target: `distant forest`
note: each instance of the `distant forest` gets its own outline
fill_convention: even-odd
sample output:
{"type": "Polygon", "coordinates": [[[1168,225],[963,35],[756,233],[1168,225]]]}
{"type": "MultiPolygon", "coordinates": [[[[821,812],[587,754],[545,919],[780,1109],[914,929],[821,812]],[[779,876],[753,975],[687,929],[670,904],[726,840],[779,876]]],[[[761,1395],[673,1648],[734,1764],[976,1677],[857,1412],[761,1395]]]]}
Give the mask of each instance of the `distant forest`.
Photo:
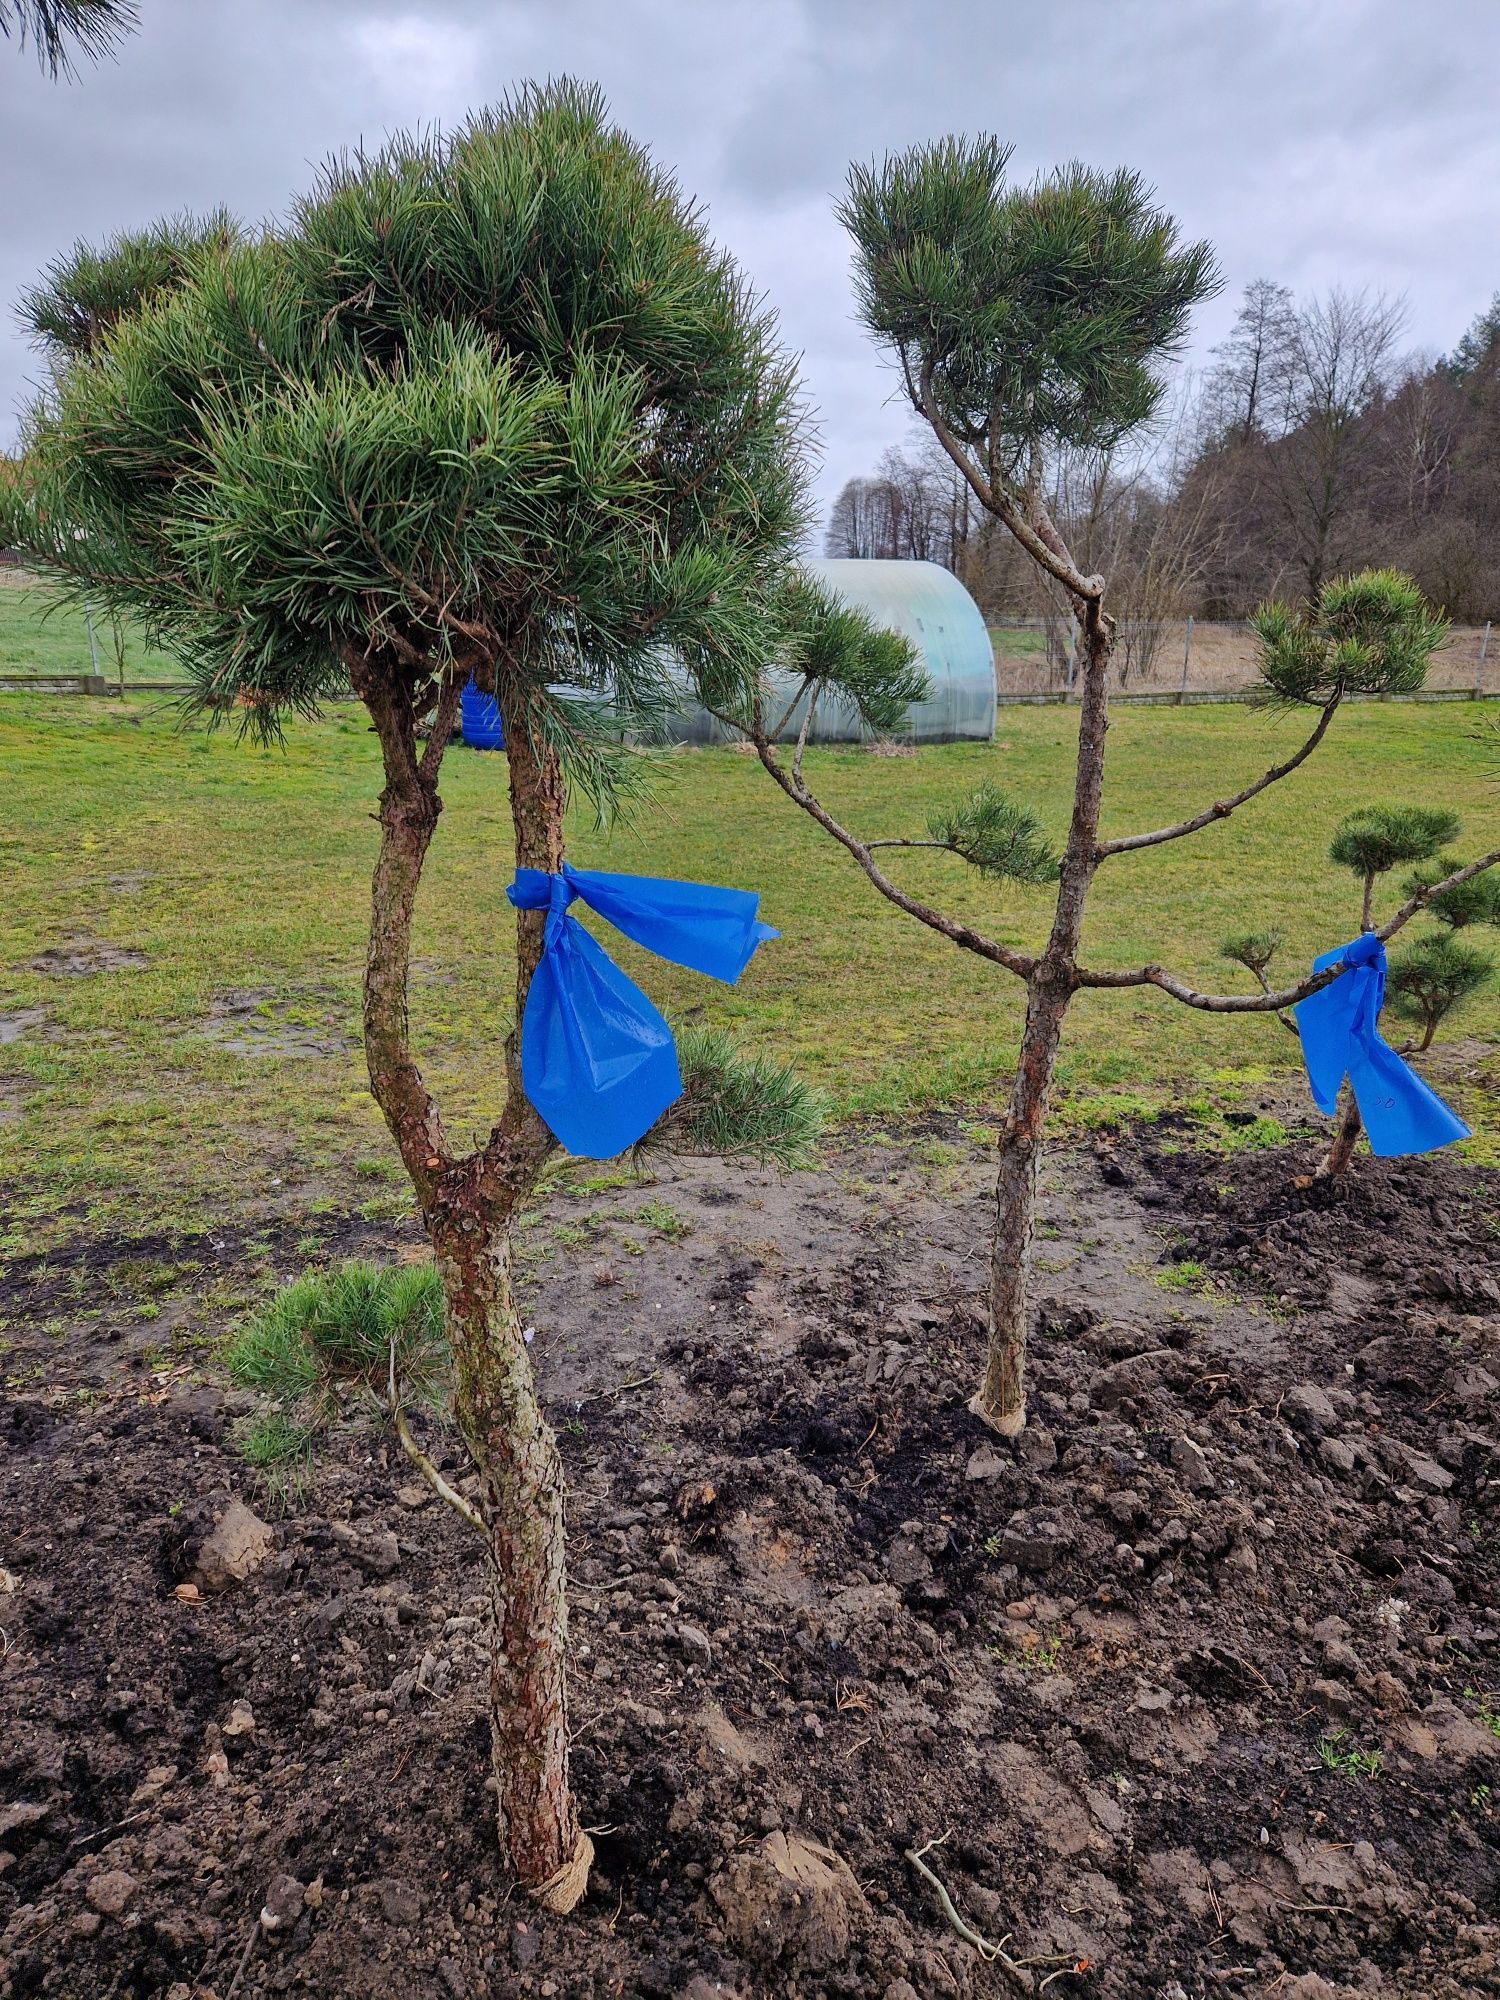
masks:
{"type": "MultiPolygon", "coordinates": [[[[1393,564],[1407,571],[1459,623],[1500,617],[1500,294],[1446,357],[1435,360],[1402,354],[1400,306],[1383,298],[1337,291],[1299,303],[1287,288],[1262,278],[1248,286],[1232,331],[1199,381],[1168,397],[1144,446],[1136,436],[1123,451],[1069,459],[1049,469],[1047,498],[1082,565],[1112,577],[1111,604],[1123,624],[1151,628],[1184,615],[1237,620],[1268,596],[1311,596],[1327,576],[1363,566],[1393,564]]],[[[991,619],[1056,616],[1063,608],[1042,596],[1036,567],[977,505],[939,447],[888,451],[872,477],[849,480],[832,509],[826,540],[828,556],[929,559],[955,570],[991,619]]]]}

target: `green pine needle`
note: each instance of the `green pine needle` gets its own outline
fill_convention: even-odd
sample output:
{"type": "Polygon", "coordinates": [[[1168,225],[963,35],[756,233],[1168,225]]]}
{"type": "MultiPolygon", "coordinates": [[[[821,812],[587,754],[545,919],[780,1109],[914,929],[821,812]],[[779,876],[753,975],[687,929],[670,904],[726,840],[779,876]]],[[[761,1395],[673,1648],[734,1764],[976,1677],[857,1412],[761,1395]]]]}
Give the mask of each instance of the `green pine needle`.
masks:
{"type": "Polygon", "coordinates": [[[635,1149],[638,1155],[654,1151],[726,1157],[749,1156],[790,1170],[813,1163],[827,1110],[822,1095],[800,1077],[794,1067],[763,1055],[744,1057],[724,1031],[691,1027],[681,1030],[676,1041],[684,1091],[635,1149]]]}
{"type": "Polygon", "coordinates": [[[392,1341],[402,1396],[440,1409],[446,1399],[446,1351],[441,1280],[431,1264],[382,1268],[355,1260],[328,1271],[311,1270],[285,1286],[241,1324],[224,1357],[231,1379],[267,1399],[251,1431],[255,1451],[275,1457],[297,1453],[351,1405],[386,1406],[392,1341]]]}
{"type": "Polygon", "coordinates": [[[1226,960],[1240,965],[1257,976],[1264,974],[1282,941],[1280,932],[1273,930],[1261,932],[1240,934],[1225,939],[1220,946],[1220,953],[1226,960]]]}
{"type": "Polygon", "coordinates": [[[1398,806],[1362,808],[1340,821],[1330,848],[1330,860],[1362,877],[1382,874],[1403,863],[1428,860],[1459,833],[1459,816],[1445,809],[1398,806]]]}
{"type": "MultiPolygon", "coordinates": [[[[1424,907],[1453,931],[1477,924],[1500,926],[1500,873],[1490,869],[1431,898],[1424,907]]],[[[1451,853],[1428,861],[1406,878],[1402,885],[1403,895],[1408,898],[1460,871],[1465,864],[1451,853]]]]}
{"type": "Polygon", "coordinates": [[[928,835],[992,879],[1003,879],[1030,886],[1043,886],[1056,880],[1059,870],[1059,858],[1044,836],[1038,816],[987,782],[962,804],[935,812],[928,821],[928,835]]]}
{"type": "Polygon", "coordinates": [[[1432,654],[1446,644],[1449,628],[1446,616],[1430,607],[1413,580],[1395,569],[1372,569],[1325,583],[1314,607],[1270,603],[1260,607],[1249,620],[1259,642],[1259,667],[1265,698],[1276,704],[1327,704],[1350,694],[1376,695],[1409,694],[1423,687],[1432,654]]]}
{"type": "Polygon", "coordinates": [[[1421,937],[1389,961],[1386,990],[1389,1002],[1399,1016],[1420,1024],[1423,1048],[1431,1041],[1437,1028],[1451,1009],[1486,983],[1495,971],[1492,959],[1446,933],[1421,937]]]}

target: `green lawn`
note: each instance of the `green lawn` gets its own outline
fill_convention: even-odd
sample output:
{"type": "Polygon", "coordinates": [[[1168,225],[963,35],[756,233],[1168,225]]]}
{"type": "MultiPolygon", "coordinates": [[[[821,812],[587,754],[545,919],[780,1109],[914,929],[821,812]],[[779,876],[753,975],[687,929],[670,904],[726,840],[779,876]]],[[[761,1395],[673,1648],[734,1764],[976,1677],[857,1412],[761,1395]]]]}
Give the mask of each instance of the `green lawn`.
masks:
{"type": "MultiPolygon", "coordinates": [[[[78,605],[59,602],[54,591],[41,589],[31,578],[9,567],[0,567],[0,676],[19,674],[70,675],[90,673],[93,669],[85,614],[78,605]]],[[[147,648],[138,628],[128,625],[123,629],[125,683],[183,678],[176,662],[147,648]]],[[[97,617],[94,622],[100,672],[113,684],[116,680],[117,666],[113,632],[108,618],[97,617]]]]}
{"type": "MultiPolygon", "coordinates": [[[[0,696],[0,1015],[42,1014],[0,1051],[0,1243],[31,1244],[74,1227],[198,1220],[254,1206],[397,1198],[381,1178],[388,1145],[365,1088],[356,1025],[378,761],[359,710],[291,729],[284,751],[258,752],[223,734],[181,733],[158,703],[0,696]],[[145,967],[73,976],[30,969],[38,954],[82,939],[142,954],[145,967]],[[215,1019],[214,1002],[234,990],[254,995],[250,1015],[215,1019]]],[[[870,891],[849,861],[774,790],[751,758],[728,751],[680,751],[660,757],[660,813],[609,839],[576,824],[571,851],[581,863],[755,887],[782,939],[760,951],[738,989],[728,991],[616,942],[619,959],[679,1019],[689,1008],[807,1066],[844,1111],[887,1115],[938,1102],[994,1106],[1017,1040],[1021,993],[1015,982],[905,920],[870,891]]],[[[1356,927],[1355,887],[1324,859],[1332,822],[1354,805],[1389,799],[1450,802],[1466,815],[1466,851],[1495,841],[1494,743],[1473,706],[1389,704],[1351,708],[1313,763],[1220,828],[1107,865],[1091,905],[1086,957],[1099,965],[1162,961],[1202,984],[1231,986],[1242,976],[1216,959],[1218,940],[1234,928],[1280,926],[1288,974],[1356,927]]],[[[480,1130],[495,1107],[510,985],[509,826],[502,761],[455,749],[444,772],[445,810],[418,919],[412,1017],[420,1052],[459,1136],[480,1130]]],[[[1200,1097],[1245,1104],[1297,1067],[1296,1044],[1268,1019],[1204,1016],[1153,993],[1083,995],[1069,1018],[1058,1116],[1088,1123],[1109,1099],[1200,1097]]],[[[919,832],[929,807],[990,777],[1032,802],[1061,836],[1074,715],[1048,708],[1002,711],[999,742],[889,758],[837,751],[809,755],[811,780],[848,822],[872,835],[919,832]]],[[[1112,726],[1106,831],[1162,823],[1243,782],[1291,745],[1302,723],[1228,706],[1118,711],[1112,726]]],[[[1046,892],[992,889],[945,856],[916,853],[891,859],[902,880],[1009,941],[1035,945],[1045,929],[1046,892]]],[[[1465,1058],[1443,1074],[1492,1154],[1500,980],[1455,1023],[1465,1058]]]]}

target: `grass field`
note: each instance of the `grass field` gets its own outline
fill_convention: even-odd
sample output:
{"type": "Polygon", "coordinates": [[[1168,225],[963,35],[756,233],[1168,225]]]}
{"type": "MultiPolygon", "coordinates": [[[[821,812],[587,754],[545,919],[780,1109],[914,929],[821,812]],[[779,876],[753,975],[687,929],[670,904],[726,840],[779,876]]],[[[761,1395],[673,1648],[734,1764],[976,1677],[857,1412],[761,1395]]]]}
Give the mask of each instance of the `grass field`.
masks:
{"type": "MultiPolygon", "coordinates": [[[[364,1085],[357,1019],[378,762],[360,711],[291,730],[284,751],[256,751],[223,734],[181,733],[158,702],[0,697],[0,1016],[0,1146],[0,1247],[30,1246],[81,1225],[130,1227],[295,1199],[311,1205],[362,1184],[372,1206],[405,1198],[389,1180],[387,1141],[364,1085]],[[33,960],[105,947],[140,955],[135,968],[72,973],[33,960]]],[[[678,751],[659,758],[659,813],[608,839],[579,822],[571,850],[581,863],[755,887],[781,933],[731,992],[614,941],[610,948],[676,1019],[692,1010],[806,1066],[843,1113],[890,1117],[939,1102],[993,1107],[1013,1056],[1021,1014],[1018,984],[900,917],[865,885],[849,861],[776,793],[751,759],[728,751],[678,751]]],[[[1204,985],[1231,986],[1241,975],[1216,959],[1219,940],[1234,928],[1281,927],[1288,973],[1356,927],[1354,886],[1325,862],[1331,824],[1351,806],[1387,799],[1449,802],[1465,814],[1467,852],[1495,839],[1495,740],[1472,707],[1390,705],[1351,708],[1313,763],[1220,828],[1108,864],[1090,907],[1086,957],[1096,964],[1166,963],[1204,985]]],[[[412,1015],[418,1048],[459,1136],[481,1129],[495,1107],[510,984],[509,821],[501,762],[456,748],[444,772],[446,807],[418,917],[412,1015]]],[[[1203,1016],[1152,993],[1082,996],[1069,1018],[1057,1117],[1086,1123],[1166,1098],[1251,1105],[1297,1072],[1297,1045],[1268,1019],[1203,1016]]],[[[991,777],[1035,805],[1058,836],[1065,826],[1072,715],[1044,708],[1003,712],[999,741],[882,759],[851,751],[810,754],[811,780],[848,822],[873,836],[919,831],[931,806],[991,777]]],[[[1228,707],[1119,711],[1112,726],[1106,831],[1158,824],[1244,781],[1292,743],[1301,722],[1228,707]]],[[[949,857],[914,852],[891,863],[906,883],[1014,943],[1040,942],[1047,893],[991,889],[949,857]]],[[[1500,980],[1454,1023],[1464,1060],[1443,1073],[1492,1156],[1500,980]]]]}
{"type": "MultiPolygon", "coordinates": [[[[80,675],[93,671],[87,626],[82,608],[72,603],[59,603],[54,592],[40,588],[29,574],[8,566],[0,566],[0,674],[80,675]]],[[[177,662],[147,648],[138,628],[127,625],[123,631],[125,683],[182,678],[177,662]]],[[[95,619],[95,637],[100,671],[112,685],[116,680],[117,662],[112,628],[105,617],[95,619]]]]}

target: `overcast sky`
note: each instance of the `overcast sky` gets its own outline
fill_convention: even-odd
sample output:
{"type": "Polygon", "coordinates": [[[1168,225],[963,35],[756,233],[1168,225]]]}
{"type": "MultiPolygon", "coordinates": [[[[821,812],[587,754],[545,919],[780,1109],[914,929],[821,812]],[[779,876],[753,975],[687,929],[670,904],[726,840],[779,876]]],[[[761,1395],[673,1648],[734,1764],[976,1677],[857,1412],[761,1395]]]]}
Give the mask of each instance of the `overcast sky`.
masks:
{"type": "Polygon", "coordinates": [[[1229,286],[1194,325],[1195,360],[1222,334],[1245,282],[1268,274],[1303,292],[1338,284],[1406,294],[1410,346],[1445,351],[1500,286],[1500,0],[977,0],[433,0],[426,6],[331,0],[139,0],[144,26],[113,59],[54,85],[30,53],[0,42],[0,298],[0,443],[9,443],[36,363],[15,329],[16,294],[59,249],[177,211],[225,204],[250,219],[277,213],[327,153],[402,126],[452,122],[522,79],[566,72],[602,83],[616,116],[706,202],[712,228],[778,308],[818,414],[824,446],[821,503],[911,429],[875,351],[851,320],[847,245],[830,212],[848,162],[952,131],[990,129],[1015,142],[1021,176],[1070,158],[1143,171],[1188,233],[1215,243],[1229,286]]]}

